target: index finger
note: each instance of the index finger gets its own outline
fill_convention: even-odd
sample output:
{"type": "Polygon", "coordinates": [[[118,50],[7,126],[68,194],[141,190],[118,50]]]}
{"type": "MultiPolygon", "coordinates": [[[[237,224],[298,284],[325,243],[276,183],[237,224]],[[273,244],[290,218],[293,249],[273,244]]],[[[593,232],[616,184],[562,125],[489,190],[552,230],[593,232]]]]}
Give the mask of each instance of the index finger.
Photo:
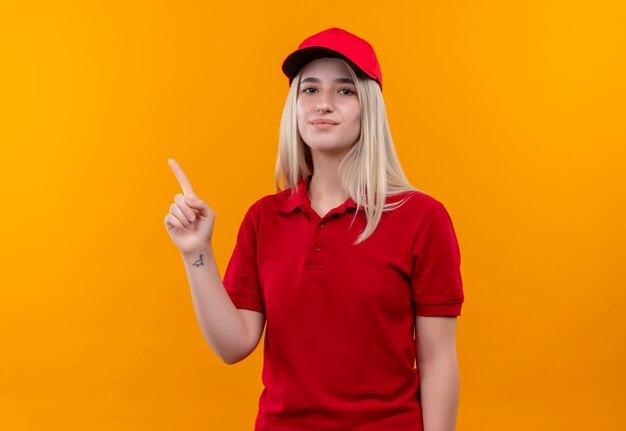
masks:
{"type": "Polygon", "coordinates": [[[192,188],[190,183],[182,169],[174,159],[169,158],[168,162],[176,177],[183,191],[184,196],[187,198],[197,198],[192,188]]]}

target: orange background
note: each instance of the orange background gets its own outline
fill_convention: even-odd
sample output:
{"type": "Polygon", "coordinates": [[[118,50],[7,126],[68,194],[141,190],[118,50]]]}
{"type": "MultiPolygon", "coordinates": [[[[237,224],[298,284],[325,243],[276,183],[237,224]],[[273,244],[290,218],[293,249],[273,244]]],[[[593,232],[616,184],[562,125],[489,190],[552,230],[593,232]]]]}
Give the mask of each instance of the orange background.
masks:
{"type": "Polygon", "coordinates": [[[279,65],[304,37],[334,25],[363,36],[375,46],[384,73],[385,95],[393,135],[404,169],[414,185],[442,201],[451,214],[460,243],[466,301],[457,327],[461,378],[458,431],[517,430],[626,430],[625,282],[617,266],[624,261],[624,146],[626,142],[626,4],[622,1],[493,1],[424,2],[235,2],[17,1],[0,3],[0,117],[2,222],[0,326],[0,428],[8,430],[172,430],[252,430],[261,388],[262,344],[243,362],[228,367],[210,350],[197,325],[182,261],[162,222],[179,188],[166,160],[173,156],[186,171],[197,193],[215,208],[217,216],[214,240],[219,267],[223,274],[245,209],[258,198],[272,192],[279,119],[288,87],[279,65]]]}

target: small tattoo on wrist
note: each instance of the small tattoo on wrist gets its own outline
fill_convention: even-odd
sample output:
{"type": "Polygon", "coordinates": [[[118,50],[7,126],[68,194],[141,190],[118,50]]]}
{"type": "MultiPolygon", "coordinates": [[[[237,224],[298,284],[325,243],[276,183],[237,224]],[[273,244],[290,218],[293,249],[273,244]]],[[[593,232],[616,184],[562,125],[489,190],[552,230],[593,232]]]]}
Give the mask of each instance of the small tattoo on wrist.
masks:
{"type": "Polygon", "coordinates": [[[204,255],[200,254],[199,259],[192,264],[197,267],[204,265],[203,260],[203,256],[204,255]]]}

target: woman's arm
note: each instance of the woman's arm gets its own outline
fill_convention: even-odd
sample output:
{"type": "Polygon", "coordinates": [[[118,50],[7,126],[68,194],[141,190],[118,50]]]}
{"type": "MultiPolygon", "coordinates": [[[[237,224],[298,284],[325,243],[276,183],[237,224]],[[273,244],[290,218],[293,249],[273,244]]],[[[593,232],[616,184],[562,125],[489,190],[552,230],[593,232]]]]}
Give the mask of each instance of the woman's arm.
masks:
{"type": "Polygon", "coordinates": [[[456,349],[456,317],[434,317],[416,316],[416,341],[417,365],[420,377],[420,383],[421,401],[424,431],[454,431],[456,426],[460,386],[458,365],[456,349]]]}
{"type": "Polygon", "coordinates": [[[215,353],[227,364],[233,364],[247,357],[259,343],[265,325],[265,314],[254,311],[236,308],[226,292],[214,259],[212,247],[208,246],[205,249],[182,255],[189,281],[193,303],[197,320],[205,338],[215,353]]]}

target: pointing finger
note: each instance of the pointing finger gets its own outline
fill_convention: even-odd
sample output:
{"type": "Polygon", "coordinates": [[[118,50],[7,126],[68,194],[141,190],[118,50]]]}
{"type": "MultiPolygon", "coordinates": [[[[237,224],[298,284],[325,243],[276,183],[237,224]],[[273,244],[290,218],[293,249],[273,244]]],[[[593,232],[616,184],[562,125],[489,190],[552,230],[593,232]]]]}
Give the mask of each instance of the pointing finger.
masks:
{"type": "Polygon", "coordinates": [[[173,159],[169,158],[168,162],[176,177],[182,189],[183,193],[186,198],[195,198],[196,196],[192,188],[190,183],[182,169],[177,162],[173,159]]]}

